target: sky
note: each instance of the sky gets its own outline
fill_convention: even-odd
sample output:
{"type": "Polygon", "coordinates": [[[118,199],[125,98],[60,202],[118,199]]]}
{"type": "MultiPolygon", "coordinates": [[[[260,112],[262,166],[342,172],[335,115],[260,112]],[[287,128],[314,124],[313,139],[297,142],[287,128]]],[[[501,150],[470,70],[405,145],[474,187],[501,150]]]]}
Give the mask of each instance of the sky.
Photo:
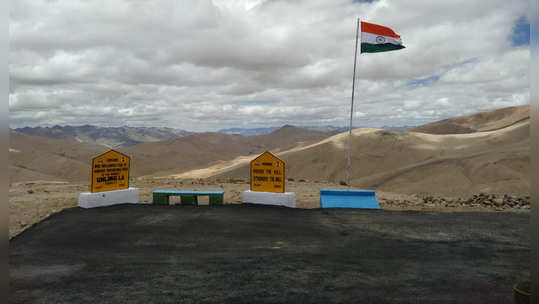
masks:
{"type": "Polygon", "coordinates": [[[193,131],[211,131],[230,127],[247,128],[280,126],[286,124],[301,126],[347,126],[350,113],[356,23],[357,19],[390,27],[401,36],[405,48],[396,52],[358,54],[354,117],[354,126],[410,126],[501,107],[529,104],[529,0],[296,0],[226,0],[136,1],[17,0],[10,3],[9,103],[10,127],[72,125],[172,127],[193,131]]]}

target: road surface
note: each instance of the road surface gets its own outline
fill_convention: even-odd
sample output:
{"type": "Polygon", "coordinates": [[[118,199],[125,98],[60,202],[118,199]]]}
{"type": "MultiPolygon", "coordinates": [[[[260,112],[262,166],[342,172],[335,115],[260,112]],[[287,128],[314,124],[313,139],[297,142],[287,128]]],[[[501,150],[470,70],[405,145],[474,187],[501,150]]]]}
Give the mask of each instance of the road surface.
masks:
{"type": "Polygon", "coordinates": [[[188,206],[118,205],[110,207],[91,209],[70,208],[54,215],[28,229],[10,241],[10,281],[11,303],[329,303],[513,303],[512,285],[519,280],[530,278],[530,255],[528,229],[529,213],[503,212],[433,212],[411,211],[290,209],[283,207],[247,205],[188,206]]]}

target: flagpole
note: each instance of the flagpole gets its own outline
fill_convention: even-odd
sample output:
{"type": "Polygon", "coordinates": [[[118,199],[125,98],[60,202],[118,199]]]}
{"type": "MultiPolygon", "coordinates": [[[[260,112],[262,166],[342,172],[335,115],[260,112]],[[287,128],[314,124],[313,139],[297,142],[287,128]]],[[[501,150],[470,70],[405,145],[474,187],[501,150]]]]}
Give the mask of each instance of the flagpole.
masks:
{"type": "Polygon", "coordinates": [[[359,27],[360,21],[358,17],[357,21],[356,34],[355,51],[354,62],[353,79],[353,83],[351,101],[350,119],[349,128],[348,147],[347,160],[346,183],[349,191],[350,189],[350,185],[351,165],[351,156],[352,142],[351,144],[352,136],[352,123],[353,119],[354,97],[355,90],[356,68],[357,59],[358,39],[359,27]]]}

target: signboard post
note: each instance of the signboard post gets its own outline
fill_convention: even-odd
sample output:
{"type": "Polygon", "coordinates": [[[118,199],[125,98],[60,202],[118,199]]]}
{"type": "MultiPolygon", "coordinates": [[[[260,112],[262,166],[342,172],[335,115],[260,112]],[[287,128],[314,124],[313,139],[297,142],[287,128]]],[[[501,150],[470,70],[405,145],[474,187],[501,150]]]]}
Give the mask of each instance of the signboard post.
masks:
{"type": "Polygon", "coordinates": [[[99,192],[117,190],[129,188],[130,157],[114,150],[109,150],[109,151],[92,159],[92,171],[90,192],[94,193],[99,192]]]}
{"type": "Polygon", "coordinates": [[[285,162],[269,152],[265,152],[250,162],[250,190],[242,192],[242,203],[275,205],[291,207],[295,207],[295,194],[292,192],[285,192],[285,162]]]}
{"type": "Polygon", "coordinates": [[[118,204],[131,203],[138,203],[139,199],[139,189],[135,188],[129,187],[130,157],[114,150],[110,150],[92,159],[90,192],[79,193],[78,206],[84,208],[90,208],[106,206],[118,204]]]}
{"type": "Polygon", "coordinates": [[[256,191],[281,193],[285,193],[285,163],[270,152],[266,152],[251,161],[250,166],[250,191],[256,191]]]}

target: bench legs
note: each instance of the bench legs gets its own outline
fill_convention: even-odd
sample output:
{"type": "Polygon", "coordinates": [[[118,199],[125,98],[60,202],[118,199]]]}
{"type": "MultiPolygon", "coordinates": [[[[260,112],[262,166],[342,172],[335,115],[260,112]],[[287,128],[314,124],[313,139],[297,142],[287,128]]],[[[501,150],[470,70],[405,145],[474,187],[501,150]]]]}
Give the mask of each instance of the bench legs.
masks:
{"type": "MultiPolygon", "coordinates": [[[[169,198],[170,194],[162,193],[153,193],[153,199],[152,203],[156,205],[169,205],[169,198]]],[[[180,195],[182,205],[198,205],[197,195],[185,194],[180,195]]],[[[209,194],[209,205],[223,205],[224,201],[224,194],[209,194]]]]}
{"type": "Polygon", "coordinates": [[[197,195],[180,195],[181,200],[181,204],[184,205],[198,205],[197,195]]]}
{"type": "Polygon", "coordinates": [[[156,205],[169,205],[169,195],[167,194],[157,193],[153,193],[153,199],[152,203],[156,205]]]}
{"type": "Polygon", "coordinates": [[[222,205],[224,200],[223,198],[223,194],[211,194],[213,195],[209,195],[209,204],[212,205],[222,205]]]}
{"type": "MultiPolygon", "coordinates": [[[[152,203],[156,205],[168,205],[171,203],[170,202],[169,198],[170,194],[157,193],[153,193],[153,199],[152,203]]],[[[198,204],[197,197],[196,195],[180,195],[182,205],[196,205],[198,204]]]]}

